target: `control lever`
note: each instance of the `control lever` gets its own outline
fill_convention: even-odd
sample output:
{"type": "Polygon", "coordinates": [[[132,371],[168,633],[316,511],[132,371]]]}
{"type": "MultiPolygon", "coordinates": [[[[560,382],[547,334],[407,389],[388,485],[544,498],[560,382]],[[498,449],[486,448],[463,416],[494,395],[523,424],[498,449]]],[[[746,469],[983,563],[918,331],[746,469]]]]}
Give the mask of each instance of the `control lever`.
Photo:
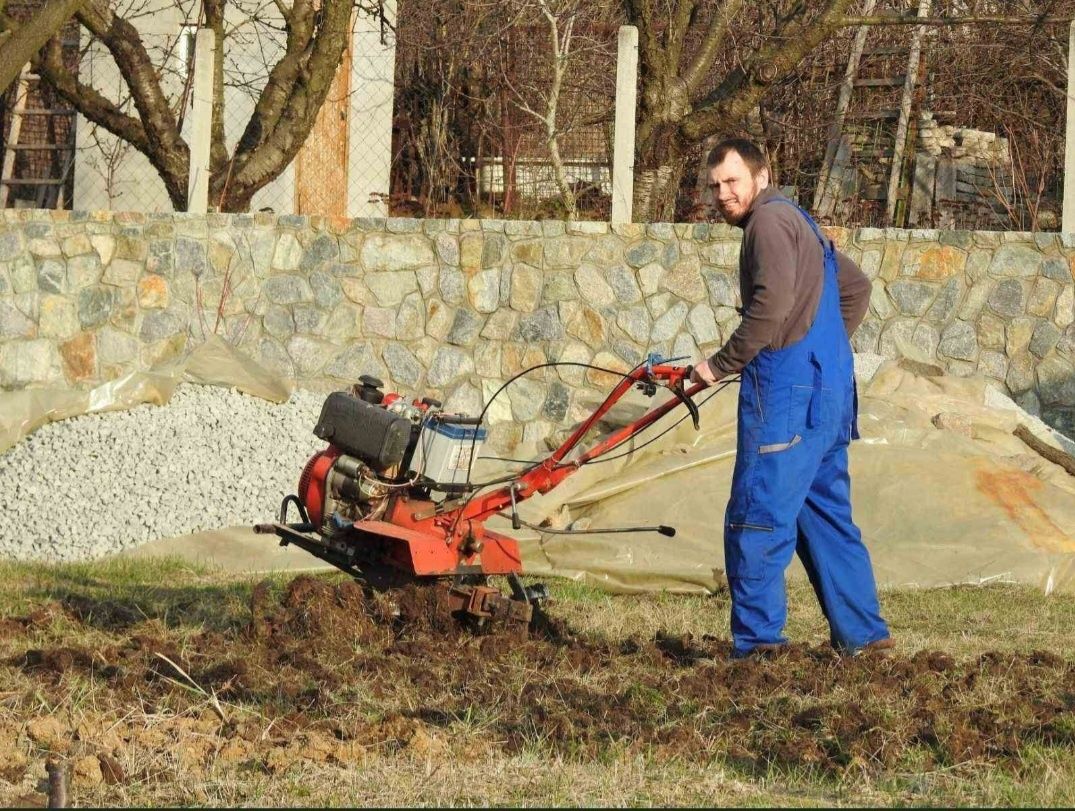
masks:
{"type": "Polygon", "coordinates": [[[684,378],[681,377],[669,386],[674,395],[686,406],[690,414],[695,430],[700,430],[700,413],[697,405],[690,396],[687,396],[684,385],[684,378]]]}

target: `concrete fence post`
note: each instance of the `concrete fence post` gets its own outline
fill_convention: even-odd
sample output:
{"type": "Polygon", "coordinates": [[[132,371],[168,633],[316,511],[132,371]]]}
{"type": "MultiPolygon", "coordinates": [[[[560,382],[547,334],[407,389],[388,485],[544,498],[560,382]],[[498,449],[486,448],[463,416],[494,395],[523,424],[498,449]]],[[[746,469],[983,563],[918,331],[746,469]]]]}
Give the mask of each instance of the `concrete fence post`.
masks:
{"type": "Polygon", "coordinates": [[[1075,233],[1075,20],[1069,28],[1069,44],[1067,70],[1066,134],[1063,191],[1062,228],[1063,233],[1075,233]]]}
{"type": "Polygon", "coordinates": [[[204,214],[208,209],[213,91],[213,79],[216,44],[214,31],[209,28],[199,28],[195,37],[194,71],[192,96],[190,154],[188,183],[188,212],[204,214]]]}
{"type": "Polygon", "coordinates": [[[638,63],[638,28],[633,26],[620,26],[618,34],[618,51],[616,81],[614,145],[612,173],[612,190],[611,223],[630,223],[632,218],[638,63]]]}

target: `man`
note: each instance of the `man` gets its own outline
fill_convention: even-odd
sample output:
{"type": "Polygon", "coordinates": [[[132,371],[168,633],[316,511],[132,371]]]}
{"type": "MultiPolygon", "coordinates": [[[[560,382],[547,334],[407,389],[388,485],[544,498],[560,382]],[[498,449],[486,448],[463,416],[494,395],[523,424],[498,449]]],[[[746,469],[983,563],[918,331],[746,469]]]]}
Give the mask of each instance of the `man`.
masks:
{"type": "Polygon", "coordinates": [[[769,653],[785,645],[786,597],[784,574],[794,551],[800,556],[830,626],[832,645],[843,654],[892,646],[888,628],[881,617],[870,559],[851,514],[847,448],[856,431],[857,401],[849,336],[866,315],[871,283],[849,258],[837,252],[806,213],[772,187],[768,161],[753,142],[733,138],[717,145],[708,156],[709,186],[725,221],[744,229],[740,263],[743,321],[720,351],[693,368],[692,381],[712,385],[724,377],[740,373],[737,454],[724,529],[726,567],[732,598],[732,631],[735,657],[769,653]]]}

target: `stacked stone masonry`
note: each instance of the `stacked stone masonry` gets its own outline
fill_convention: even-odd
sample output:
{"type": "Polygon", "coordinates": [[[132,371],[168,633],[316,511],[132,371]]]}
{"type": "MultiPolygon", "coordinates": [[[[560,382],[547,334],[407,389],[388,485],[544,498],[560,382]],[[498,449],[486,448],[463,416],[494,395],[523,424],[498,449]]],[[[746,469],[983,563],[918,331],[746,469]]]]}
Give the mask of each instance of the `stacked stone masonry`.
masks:
{"type": "MultiPolygon", "coordinates": [[[[696,359],[717,349],[737,325],[739,232],[726,226],[405,219],[352,220],[270,215],[156,215],[8,210],[0,224],[0,388],[57,385],[85,387],[179,358],[215,331],[227,337],[267,367],[307,385],[345,384],[368,372],[405,391],[441,396],[449,407],[476,413],[505,379],[528,367],[551,361],[575,361],[623,371],[653,352],[696,359]]],[[[1075,426],[1075,332],[1073,306],[1075,235],[829,228],[828,233],[874,280],[869,316],[854,337],[855,350],[891,356],[910,345],[956,375],[984,374],[1002,383],[1022,405],[1070,434],[1075,426]]],[[[577,367],[541,370],[509,387],[488,412],[497,445],[539,440],[558,426],[584,417],[617,378],[577,367]]]]}

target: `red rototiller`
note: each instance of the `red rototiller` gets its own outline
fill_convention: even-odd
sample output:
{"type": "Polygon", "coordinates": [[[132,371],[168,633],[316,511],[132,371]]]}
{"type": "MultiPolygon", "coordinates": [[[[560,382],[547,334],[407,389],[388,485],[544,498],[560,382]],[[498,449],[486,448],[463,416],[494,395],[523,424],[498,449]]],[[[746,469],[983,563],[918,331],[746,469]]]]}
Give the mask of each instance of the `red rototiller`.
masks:
{"type": "MultiPolygon", "coordinates": [[[[299,479],[298,494],[284,497],[277,523],[257,525],[254,531],[279,535],[281,545],[294,544],[376,588],[418,581],[450,579],[449,609],[458,617],[479,625],[502,620],[530,622],[535,606],[547,596],[543,585],[524,587],[520,579],[522,562],[516,540],[487,528],[485,521],[498,514],[510,517],[516,529],[523,527],[516,505],[536,493],[546,493],[583,466],[611,453],[680,404],[686,405],[697,429],[700,415],[692,396],[703,386],[686,387],[691,368],[671,365],[670,360],[651,355],[645,363],[625,374],[598,409],[572,432],[568,439],[544,460],[528,463],[524,470],[489,482],[471,482],[472,467],[487,435],[482,418],[445,413],[437,400],[426,398],[409,402],[397,393],[383,393],[380,380],[366,375],[349,391],[328,395],[313,433],[330,444],[308,461],[299,479]],[[675,395],[634,422],[613,432],[588,450],[572,455],[585,436],[633,386],[651,397],[664,387],[675,395]],[[510,595],[486,584],[489,576],[505,576],[510,584],[510,595]],[[288,509],[293,503],[302,521],[288,523],[288,509]]],[[[655,531],[673,537],[675,529],[661,526],[590,530],[586,533],[655,531]]]]}

